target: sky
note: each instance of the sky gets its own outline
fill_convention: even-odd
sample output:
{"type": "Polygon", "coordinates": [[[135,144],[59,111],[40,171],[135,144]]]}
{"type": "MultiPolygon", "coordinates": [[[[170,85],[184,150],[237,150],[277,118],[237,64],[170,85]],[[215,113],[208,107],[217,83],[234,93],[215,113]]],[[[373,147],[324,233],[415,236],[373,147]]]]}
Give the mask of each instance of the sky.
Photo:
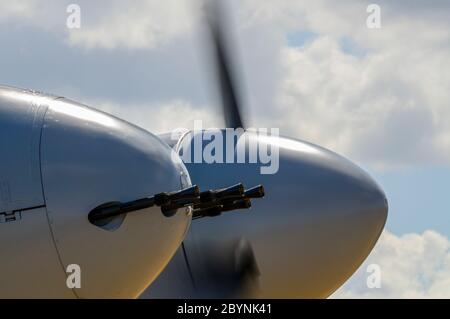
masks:
{"type": "MultiPolygon", "coordinates": [[[[246,119],[254,127],[279,127],[281,134],[319,144],[347,157],[367,170],[386,191],[390,208],[386,229],[368,260],[358,271],[333,297],[450,297],[450,71],[450,2],[445,0],[374,1],[354,0],[332,1],[270,0],[229,0],[230,32],[234,38],[242,97],[246,107],[246,119]],[[370,289],[366,286],[367,264],[381,265],[382,288],[370,289]],[[372,2],[380,6],[381,28],[367,28],[368,6],[372,2]]],[[[198,1],[156,0],[107,1],[25,0],[15,2],[0,0],[0,83],[62,95],[116,115],[156,133],[166,132],[178,127],[192,128],[194,119],[202,119],[205,127],[223,126],[217,95],[212,84],[211,63],[198,1]],[[79,5],[81,12],[81,28],[67,28],[67,6],[72,3],[79,5]]]]}

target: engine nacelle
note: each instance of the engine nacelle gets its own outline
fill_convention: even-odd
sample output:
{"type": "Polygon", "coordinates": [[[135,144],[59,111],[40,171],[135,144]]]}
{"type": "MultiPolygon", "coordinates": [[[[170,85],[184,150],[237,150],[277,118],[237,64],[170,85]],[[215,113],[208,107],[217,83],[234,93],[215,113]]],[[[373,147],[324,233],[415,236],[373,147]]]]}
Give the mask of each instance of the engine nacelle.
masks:
{"type": "Polygon", "coordinates": [[[3,151],[10,150],[0,165],[1,196],[0,201],[0,257],[0,269],[5,276],[0,277],[0,297],[115,298],[132,298],[138,296],[162,271],[180,245],[189,227],[191,219],[190,211],[183,208],[170,217],[164,216],[158,206],[116,217],[101,227],[91,224],[88,219],[88,213],[99,204],[116,201],[129,201],[163,192],[175,191],[191,185],[186,168],[169,147],[155,136],[122,120],[71,101],[16,89],[0,87],[0,145],[3,151]],[[81,287],[70,289],[66,286],[67,267],[74,264],[81,268],[81,287]]]}
{"type": "MultiPolygon", "coordinates": [[[[375,244],[384,226],[387,215],[387,203],[384,193],[373,179],[361,169],[346,159],[330,151],[312,144],[288,138],[258,134],[248,131],[233,142],[230,157],[226,139],[220,142],[214,140],[226,136],[223,131],[210,130],[186,133],[174,147],[182,154],[193,182],[205,189],[241,182],[248,186],[263,184],[266,192],[265,198],[255,201],[250,211],[234,212],[211,218],[203,218],[193,221],[182,252],[185,256],[194,282],[193,287],[187,287],[181,292],[168,291],[164,287],[173,287],[172,281],[186,277],[179,266],[170,265],[143,296],[150,297],[249,297],[320,298],[327,297],[348,279],[368,255],[375,244]],[[275,151],[279,154],[272,157],[272,164],[254,156],[255,147],[275,151]],[[211,153],[213,143],[218,147],[212,154],[221,162],[212,162],[204,157],[211,153]],[[238,159],[239,153],[246,159],[240,163],[238,159]]],[[[178,257],[174,261],[182,264],[182,258],[178,257]]]]}

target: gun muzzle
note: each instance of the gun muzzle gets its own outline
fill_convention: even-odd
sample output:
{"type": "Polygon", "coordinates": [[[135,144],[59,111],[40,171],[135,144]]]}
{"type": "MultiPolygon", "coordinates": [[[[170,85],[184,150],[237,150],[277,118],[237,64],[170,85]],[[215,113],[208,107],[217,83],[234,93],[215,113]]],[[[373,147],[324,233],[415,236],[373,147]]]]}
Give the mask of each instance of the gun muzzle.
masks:
{"type": "Polygon", "coordinates": [[[263,186],[262,185],[258,185],[249,189],[244,192],[244,197],[247,198],[261,198],[265,196],[265,191],[263,186]]]}
{"type": "Polygon", "coordinates": [[[222,200],[233,198],[240,198],[243,196],[244,192],[244,186],[240,183],[230,187],[213,191],[211,190],[203,192],[200,194],[200,198],[201,202],[221,201],[222,200]]]}

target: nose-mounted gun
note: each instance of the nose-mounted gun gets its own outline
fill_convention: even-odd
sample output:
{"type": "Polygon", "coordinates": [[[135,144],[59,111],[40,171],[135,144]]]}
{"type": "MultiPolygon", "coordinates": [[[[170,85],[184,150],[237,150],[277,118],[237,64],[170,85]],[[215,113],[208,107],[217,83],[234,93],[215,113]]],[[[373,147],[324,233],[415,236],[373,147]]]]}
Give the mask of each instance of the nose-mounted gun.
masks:
{"type": "Polygon", "coordinates": [[[167,217],[173,216],[179,208],[192,207],[192,218],[196,219],[204,217],[212,217],[220,215],[224,212],[251,208],[251,199],[261,198],[265,196],[264,186],[260,185],[245,190],[241,182],[235,185],[225,188],[200,192],[199,187],[195,185],[181,190],[180,191],[159,193],[153,196],[139,199],[124,203],[120,202],[109,202],[96,207],[89,213],[88,218],[91,223],[98,226],[102,225],[108,220],[117,216],[141,210],[155,206],[160,207],[163,214],[167,217]]]}
{"type": "Polygon", "coordinates": [[[242,209],[249,209],[251,206],[251,199],[260,198],[264,197],[265,193],[263,186],[259,185],[249,189],[245,190],[243,185],[241,183],[224,189],[206,191],[201,193],[198,201],[193,206],[194,209],[193,214],[193,219],[217,216],[224,212],[232,211],[242,209]]]}

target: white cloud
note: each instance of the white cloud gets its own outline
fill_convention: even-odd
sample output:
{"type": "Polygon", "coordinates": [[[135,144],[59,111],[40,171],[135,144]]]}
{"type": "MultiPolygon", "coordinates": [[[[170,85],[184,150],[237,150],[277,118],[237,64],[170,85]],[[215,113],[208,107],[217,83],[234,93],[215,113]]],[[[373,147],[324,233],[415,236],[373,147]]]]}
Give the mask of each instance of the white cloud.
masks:
{"type": "Polygon", "coordinates": [[[34,9],[34,7],[33,3],[29,2],[20,2],[4,1],[0,1],[0,19],[14,18],[21,17],[31,17],[34,9]]]}
{"type": "MultiPolygon", "coordinates": [[[[278,112],[276,126],[282,127],[282,132],[323,145],[347,156],[378,168],[391,168],[427,164],[448,164],[450,160],[450,77],[447,71],[450,67],[450,23],[438,10],[450,9],[448,5],[436,3],[430,11],[430,5],[420,10],[381,1],[383,25],[380,30],[367,29],[365,23],[367,3],[347,0],[337,6],[325,1],[316,1],[312,10],[302,2],[281,2],[279,6],[262,6],[255,12],[268,12],[261,20],[273,19],[273,24],[280,20],[284,28],[281,32],[304,30],[316,34],[314,38],[297,47],[287,46],[280,48],[280,79],[275,100],[278,112]],[[353,47],[347,48],[345,41],[353,47]],[[296,23],[295,17],[302,21],[296,23]]],[[[273,121],[273,111],[269,120],[260,117],[259,121],[273,121]]]]}
{"type": "Polygon", "coordinates": [[[193,21],[192,16],[193,14],[186,2],[181,2],[177,0],[169,0],[163,1],[151,0],[126,2],[120,1],[110,1],[102,8],[103,10],[97,12],[89,10],[92,6],[88,4],[81,7],[83,22],[81,29],[72,29],[68,35],[68,42],[72,45],[79,46],[90,49],[95,48],[101,48],[112,49],[116,48],[143,49],[150,49],[164,44],[182,34],[189,33],[193,21]]]}
{"type": "Polygon", "coordinates": [[[289,114],[279,119],[279,125],[286,128],[292,133],[303,138],[323,145],[368,163],[378,166],[403,166],[409,164],[438,163],[448,163],[450,156],[450,145],[446,145],[450,131],[450,111],[448,113],[450,80],[444,73],[450,68],[450,52],[438,50],[429,53],[425,48],[419,52],[395,52],[383,51],[359,57],[343,52],[339,42],[332,38],[323,36],[302,48],[284,48],[282,58],[282,63],[285,73],[279,94],[280,114],[289,114]]]}
{"type": "Polygon", "coordinates": [[[397,236],[387,231],[383,233],[373,251],[364,263],[348,282],[332,295],[332,298],[450,298],[450,240],[444,236],[429,229],[422,234],[408,234],[397,236]],[[366,282],[369,274],[366,267],[371,264],[378,264],[381,269],[381,288],[368,288],[366,282]]]}
{"type": "Polygon", "coordinates": [[[198,120],[202,121],[203,128],[222,127],[222,118],[214,116],[214,112],[210,112],[210,108],[205,106],[193,106],[188,102],[180,100],[167,101],[145,105],[121,105],[107,101],[91,101],[86,104],[111,114],[128,121],[145,129],[155,134],[164,133],[178,128],[189,129],[194,129],[194,121],[198,120]]]}
{"type": "Polygon", "coordinates": [[[22,20],[29,20],[33,18],[40,5],[43,1],[38,0],[14,1],[4,0],[0,0],[0,22],[5,21],[11,22],[18,19],[22,20]]]}
{"type": "Polygon", "coordinates": [[[191,3],[175,0],[158,1],[154,0],[126,1],[115,0],[94,2],[86,0],[79,0],[75,2],[80,8],[81,24],[81,29],[69,29],[66,25],[66,19],[71,14],[67,12],[68,5],[74,3],[70,0],[37,0],[9,1],[0,0],[0,23],[13,23],[21,26],[28,25],[39,28],[45,31],[57,34],[71,46],[92,49],[98,48],[107,49],[125,48],[130,49],[151,49],[162,45],[177,38],[180,34],[189,34],[194,21],[195,11],[190,9],[196,3],[191,3]]]}

